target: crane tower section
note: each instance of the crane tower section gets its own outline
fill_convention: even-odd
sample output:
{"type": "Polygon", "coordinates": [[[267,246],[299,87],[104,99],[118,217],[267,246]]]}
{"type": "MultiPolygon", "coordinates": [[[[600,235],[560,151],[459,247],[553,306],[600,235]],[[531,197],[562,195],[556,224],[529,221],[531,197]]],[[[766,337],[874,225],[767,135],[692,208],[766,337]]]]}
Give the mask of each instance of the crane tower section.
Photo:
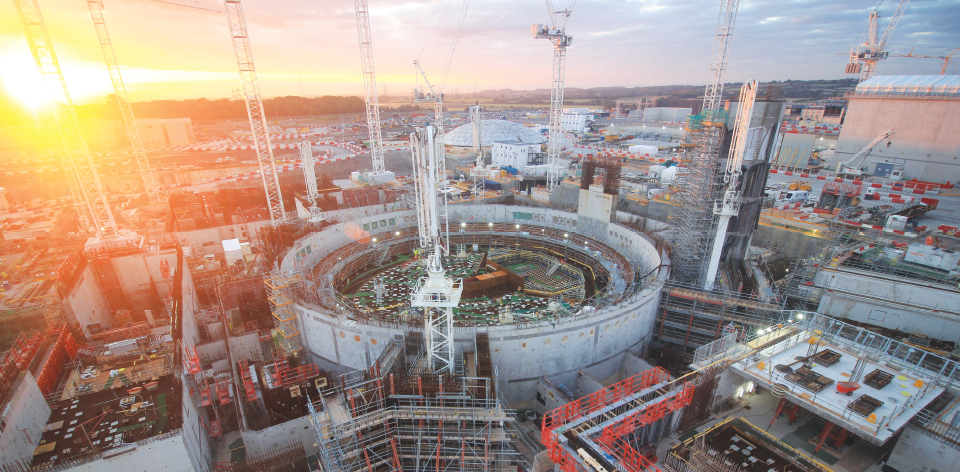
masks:
{"type": "Polygon", "coordinates": [[[149,200],[153,204],[160,203],[159,188],[156,184],[151,168],[142,143],[135,119],[122,78],[119,66],[105,22],[101,0],[88,0],[87,3],[101,47],[120,110],[123,123],[149,200]]]}
{"type": "Polygon", "coordinates": [[[259,164],[260,172],[266,195],[268,208],[272,225],[278,225],[284,220],[285,214],[278,175],[271,146],[267,124],[245,18],[240,0],[223,0],[238,68],[242,83],[242,93],[247,109],[259,164]]]}
{"type": "Polygon", "coordinates": [[[708,82],[705,92],[703,107],[700,114],[688,117],[685,127],[686,139],[674,187],[676,191],[676,205],[669,215],[672,231],[673,249],[672,256],[672,276],[675,281],[703,286],[707,276],[713,237],[720,223],[718,218],[704,202],[714,202],[719,198],[723,185],[719,164],[719,158],[728,114],[721,104],[723,81],[739,0],[721,0],[708,82]]]}
{"type": "Polygon", "coordinates": [[[366,0],[355,0],[355,4],[361,57],[362,73],[364,88],[366,114],[369,133],[369,139],[371,143],[371,153],[373,172],[377,174],[385,172],[385,165],[383,149],[378,97],[372,45],[368,4],[366,0]]]}
{"type": "Polygon", "coordinates": [[[101,185],[94,161],[86,142],[81,134],[74,106],[68,90],[54,49],[36,0],[15,0],[15,5],[31,52],[40,72],[43,77],[51,99],[50,103],[64,158],[64,166],[67,173],[67,180],[74,201],[83,208],[78,212],[82,226],[91,227],[99,239],[116,236],[118,229],[106,196],[101,185]]]}
{"type": "Polygon", "coordinates": [[[551,0],[544,0],[542,7],[545,11],[550,24],[534,24],[531,29],[532,36],[536,39],[549,39],[554,46],[554,51],[552,71],[551,104],[549,120],[549,127],[547,161],[547,185],[548,191],[552,191],[560,182],[561,171],[559,162],[561,149],[560,140],[563,135],[561,125],[563,106],[566,48],[571,45],[573,40],[572,36],[566,35],[565,29],[566,23],[572,11],[575,0],[570,0],[568,7],[563,10],[556,10],[551,0]]]}
{"type": "Polygon", "coordinates": [[[719,14],[711,63],[711,76],[706,88],[702,110],[714,110],[720,106],[723,89],[723,78],[729,54],[730,41],[733,33],[738,8],[739,0],[722,0],[719,14]]]}

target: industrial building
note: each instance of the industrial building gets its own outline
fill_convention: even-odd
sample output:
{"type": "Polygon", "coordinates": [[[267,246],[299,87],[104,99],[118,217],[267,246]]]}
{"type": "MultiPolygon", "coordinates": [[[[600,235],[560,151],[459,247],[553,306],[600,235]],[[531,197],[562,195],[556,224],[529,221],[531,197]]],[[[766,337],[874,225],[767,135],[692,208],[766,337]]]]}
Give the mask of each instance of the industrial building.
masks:
{"type": "MultiPolygon", "coordinates": [[[[875,147],[867,157],[855,165],[867,167],[867,175],[889,176],[891,170],[902,170],[905,179],[916,179],[924,181],[940,181],[948,176],[960,175],[960,164],[956,161],[960,150],[956,118],[960,105],[960,76],[876,76],[859,84],[853,94],[848,97],[848,108],[830,167],[835,168],[836,164],[854,156],[868,143],[886,130],[893,130],[895,134],[875,147]]],[[[958,179],[946,178],[950,182],[958,179]]]]}

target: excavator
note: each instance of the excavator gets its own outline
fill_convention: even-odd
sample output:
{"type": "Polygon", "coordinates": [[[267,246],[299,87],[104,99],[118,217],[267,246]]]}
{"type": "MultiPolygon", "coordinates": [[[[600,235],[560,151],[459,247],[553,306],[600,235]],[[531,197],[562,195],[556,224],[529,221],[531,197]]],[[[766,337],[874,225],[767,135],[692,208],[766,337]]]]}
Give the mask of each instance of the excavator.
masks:
{"type": "Polygon", "coordinates": [[[894,129],[889,129],[874,139],[850,159],[846,161],[838,163],[836,171],[837,175],[856,176],[862,176],[865,169],[859,166],[877,144],[895,134],[894,129]]]}
{"type": "Polygon", "coordinates": [[[788,190],[793,190],[810,191],[812,187],[810,184],[801,180],[794,180],[788,183],[788,190]]]}

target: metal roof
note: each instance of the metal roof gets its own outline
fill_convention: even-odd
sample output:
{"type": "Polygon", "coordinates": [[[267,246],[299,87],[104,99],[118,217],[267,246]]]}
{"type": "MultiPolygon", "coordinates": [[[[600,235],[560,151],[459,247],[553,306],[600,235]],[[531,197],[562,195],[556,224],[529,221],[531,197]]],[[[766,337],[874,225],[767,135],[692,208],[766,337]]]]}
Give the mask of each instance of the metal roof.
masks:
{"type": "MultiPolygon", "coordinates": [[[[489,146],[496,142],[516,142],[528,144],[539,144],[545,142],[546,138],[536,129],[525,126],[521,124],[504,120],[482,120],[481,125],[481,138],[483,146],[489,146]]],[[[449,145],[467,147],[473,147],[473,123],[467,123],[452,130],[444,135],[444,144],[449,145]]]]}
{"type": "Polygon", "coordinates": [[[960,96],[960,75],[913,75],[911,76],[875,76],[859,84],[856,89],[855,95],[931,96],[960,96]]]}

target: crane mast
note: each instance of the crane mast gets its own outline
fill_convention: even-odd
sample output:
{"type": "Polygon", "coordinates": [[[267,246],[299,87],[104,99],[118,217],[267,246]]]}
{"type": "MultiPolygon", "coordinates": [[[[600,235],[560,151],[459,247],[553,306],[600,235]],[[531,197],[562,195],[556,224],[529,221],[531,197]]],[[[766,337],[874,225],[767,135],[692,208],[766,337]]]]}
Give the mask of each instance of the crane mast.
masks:
{"type": "Polygon", "coordinates": [[[704,286],[709,268],[711,241],[720,222],[710,207],[703,205],[721,198],[722,190],[716,175],[720,174],[719,159],[727,122],[727,111],[722,107],[723,80],[728,58],[739,4],[739,0],[721,0],[711,59],[710,74],[704,94],[703,108],[699,114],[688,117],[685,128],[687,143],[693,146],[686,147],[680,159],[680,168],[673,186],[676,190],[676,205],[670,212],[673,241],[671,277],[675,280],[700,286],[704,286]]]}
{"type": "Polygon", "coordinates": [[[706,88],[702,110],[714,110],[720,107],[723,89],[723,78],[729,54],[730,42],[734,29],[739,0],[721,0],[721,5],[718,20],[711,64],[711,76],[706,88]]]}
{"type": "Polygon", "coordinates": [[[549,39],[554,46],[554,51],[552,71],[551,104],[549,120],[548,148],[547,157],[547,191],[552,191],[560,182],[561,170],[559,164],[562,132],[561,123],[563,108],[566,48],[572,44],[573,38],[565,34],[565,26],[576,0],[570,0],[567,8],[559,11],[555,10],[551,0],[544,0],[542,7],[546,10],[551,25],[534,24],[531,29],[532,36],[536,39],[549,39]]]}
{"type": "Polygon", "coordinates": [[[140,136],[133,111],[129,101],[118,63],[105,22],[101,0],[86,0],[101,47],[120,110],[123,123],[149,200],[153,204],[160,203],[160,192],[153,175],[140,136]]]}
{"type": "Polygon", "coordinates": [[[74,202],[82,206],[82,210],[78,212],[82,226],[92,226],[98,238],[102,239],[118,235],[118,229],[98,175],[93,158],[80,130],[75,109],[64,79],[60,66],[38,5],[37,0],[15,0],[15,6],[29,46],[34,59],[43,78],[51,98],[50,105],[56,124],[65,167],[67,171],[67,179],[74,202]]]}
{"type": "Polygon", "coordinates": [[[369,136],[371,143],[371,153],[373,172],[378,174],[386,171],[385,166],[377,90],[368,7],[367,0],[355,0],[355,5],[361,57],[362,73],[364,87],[365,105],[369,136]]]}
{"type": "MultiPolygon", "coordinates": [[[[449,252],[449,242],[444,243],[444,235],[441,231],[441,225],[449,225],[445,205],[441,206],[439,190],[443,177],[439,172],[438,150],[443,146],[437,139],[437,130],[432,126],[416,129],[410,136],[412,162],[416,177],[414,181],[419,241],[421,247],[427,254],[427,276],[419,280],[411,295],[411,307],[423,308],[427,367],[431,372],[454,373],[454,353],[453,308],[458,306],[462,291],[462,280],[448,277],[442,265],[442,257],[449,252]]],[[[448,226],[444,232],[449,236],[448,226]]]]}
{"type": "Polygon", "coordinates": [[[717,228],[713,243],[706,277],[704,283],[704,290],[712,290],[718,271],[720,259],[728,228],[730,219],[739,214],[741,191],[740,187],[741,167],[747,147],[747,139],[750,121],[757,93],[758,85],[757,80],[750,80],[745,82],[741,89],[739,106],[732,137],[731,146],[723,178],[724,186],[724,192],[721,200],[714,203],[713,213],[719,217],[717,228]]]}
{"type": "Polygon", "coordinates": [[[860,46],[851,49],[849,62],[844,71],[849,74],[860,74],[860,83],[868,80],[875,74],[877,63],[890,55],[885,49],[885,45],[895,29],[910,0],[901,0],[882,36],[878,39],[878,24],[881,14],[877,9],[870,12],[867,35],[865,40],[860,46]]]}
{"type": "Polygon", "coordinates": [[[275,163],[256,71],[243,10],[240,0],[223,0],[238,68],[242,83],[242,93],[248,113],[262,180],[266,194],[268,210],[272,225],[277,226],[284,220],[285,214],[278,174],[275,163]]]}

